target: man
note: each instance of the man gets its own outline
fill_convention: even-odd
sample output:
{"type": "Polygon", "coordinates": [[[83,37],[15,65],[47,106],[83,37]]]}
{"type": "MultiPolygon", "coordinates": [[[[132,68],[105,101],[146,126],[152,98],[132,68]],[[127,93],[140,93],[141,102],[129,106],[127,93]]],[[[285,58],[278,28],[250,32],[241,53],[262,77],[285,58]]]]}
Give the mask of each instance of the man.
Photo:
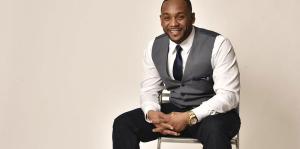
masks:
{"type": "Polygon", "coordinates": [[[238,133],[240,126],[240,119],[236,109],[239,102],[240,83],[239,82],[239,73],[235,55],[230,41],[219,34],[214,32],[198,28],[193,25],[195,21],[195,15],[192,11],[192,6],[189,0],[164,0],[161,7],[161,16],[160,14],[161,25],[165,33],[155,38],[146,50],[144,57],[144,78],[141,88],[141,108],[136,109],[125,113],[117,117],[114,122],[113,129],[113,149],[138,149],[140,141],[147,142],[155,139],[160,136],[173,136],[192,137],[198,139],[203,145],[205,149],[231,149],[230,139],[238,133]],[[159,105],[158,101],[159,93],[165,88],[170,91],[170,103],[159,105]]]}

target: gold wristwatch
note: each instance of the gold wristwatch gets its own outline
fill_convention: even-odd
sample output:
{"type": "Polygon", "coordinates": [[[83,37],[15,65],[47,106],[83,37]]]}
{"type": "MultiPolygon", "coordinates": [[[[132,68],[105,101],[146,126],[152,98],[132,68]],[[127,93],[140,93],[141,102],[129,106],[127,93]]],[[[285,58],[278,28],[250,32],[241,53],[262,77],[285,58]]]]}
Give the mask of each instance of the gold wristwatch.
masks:
{"type": "Polygon", "coordinates": [[[195,113],[191,111],[187,111],[189,115],[189,119],[188,123],[190,126],[195,125],[198,121],[198,120],[195,114],[193,114],[195,113]]]}

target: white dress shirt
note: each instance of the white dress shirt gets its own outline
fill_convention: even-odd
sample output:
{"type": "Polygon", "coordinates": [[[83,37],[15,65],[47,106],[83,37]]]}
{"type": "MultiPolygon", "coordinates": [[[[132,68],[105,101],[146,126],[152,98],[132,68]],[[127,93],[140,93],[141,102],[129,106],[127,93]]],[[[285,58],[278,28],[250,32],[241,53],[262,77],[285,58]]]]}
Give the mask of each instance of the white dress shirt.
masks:
{"type": "MultiPolygon", "coordinates": [[[[239,100],[240,86],[240,82],[239,71],[235,54],[232,46],[229,40],[225,38],[221,35],[218,35],[215,40],[214,46],[212,50],[212,54],[211,61],[213,72],[213,79],[214,83],[213,88],[216,94],[211,98],[192,110],[196,115],[199,121],[208,116],[213,115],[217,113],[224,113],[238,106],[239,100]]],[[[141,88],[140,97],[141,107],[146,116],[149,110],[160,111],[160,106],[158,100],[159,94],[157,93],[165,88],[162,84],[162,80],[156,68],[152,59],[152,47],[154,42],[154,38],[149,44],[147,48],[144,53],[144,60],[143,64],[144,68],[144,74],[143,80],[141,83],[141,88]]],[[[194,39],[195,31],[194,27],[191,33],[186,40],[185,40],[179,45],[182,47],[183,73],[185,68],[186,62],[194,39]]],[[[176,50],[175,48],[177,44],[170,40],[169,46],[168,61],[168,71],[173,80],[173,65],[176,55],[176,50]]]]}

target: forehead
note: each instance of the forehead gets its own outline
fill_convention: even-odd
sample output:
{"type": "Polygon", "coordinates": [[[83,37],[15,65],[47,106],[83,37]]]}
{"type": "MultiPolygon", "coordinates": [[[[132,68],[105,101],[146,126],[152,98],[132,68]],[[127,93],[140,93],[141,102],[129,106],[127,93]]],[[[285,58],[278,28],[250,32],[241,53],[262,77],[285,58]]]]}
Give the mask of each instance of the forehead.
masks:
{"type": "Polygon", "coordinates": [[[161,11],[162,14],[169,13],[178,13],[182,12],[183,13],[188,11],[188,8],[186,2],[183,0],[167,0],[169,1],[165,1],[162,6],[161,11]]]}

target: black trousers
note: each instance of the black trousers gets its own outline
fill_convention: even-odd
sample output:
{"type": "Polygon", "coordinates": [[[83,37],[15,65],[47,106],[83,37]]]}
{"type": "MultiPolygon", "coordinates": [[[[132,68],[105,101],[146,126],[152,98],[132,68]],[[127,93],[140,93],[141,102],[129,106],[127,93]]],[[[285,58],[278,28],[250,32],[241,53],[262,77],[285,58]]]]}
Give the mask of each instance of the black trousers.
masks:
{"type": "MultiPolygon", "coordinates": [[[[203,145],[203,149],[231,149],[231,145],[230,140],[238,133],[240,126],[240,119],[238,114],[235,109],[228,112],[209,116],[205,118],[195,125],[191,126],[187,126],[185,130],[182,132],[180,137],[190,137],[198,139],[203,145]]],[[[162,134],[152,132],[152,130],[155,126],[145,121],[144,112],[139,108],[134,110],[124,113],[119,116],[114,120],[112,137],[113,139],[113,149],[139,149],[139,145],[140,141],[145,142],[151,141],[157,139],[162,134]]],[[[189,110],[190,108],[181,109],[170,103],[168,104],[162,104],[162,112],[166,113],[175,112],[181,112],[189,110]]]]}

